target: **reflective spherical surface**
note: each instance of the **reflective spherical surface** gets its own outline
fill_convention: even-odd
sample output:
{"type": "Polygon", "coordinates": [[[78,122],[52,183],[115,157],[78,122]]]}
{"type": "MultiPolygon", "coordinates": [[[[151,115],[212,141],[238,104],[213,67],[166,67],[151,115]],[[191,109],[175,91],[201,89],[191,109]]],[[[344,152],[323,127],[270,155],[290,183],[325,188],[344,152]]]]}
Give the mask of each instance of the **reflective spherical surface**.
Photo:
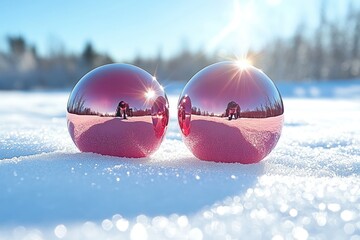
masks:
{"type": "Polygon", "coordinates": [[[195,156],[202,160],[221,162],[237,162],[246,164],[258,162],[268,155],[275,146],[280,136],[283,124],[283,117],[284,109],[282,99],[278,90],[272,81],[260,70],[254,67],[235,62],[221,62],[209,66],[197,73],[185,86],[179,99],[178,106],[178,121],[183,135],[183,139],[185,143],[195,156]]]}
{"type": "Polygon", "coordinates": [[[124,64],[110,64],[95,69],[84,76],[77,84],[70,95],[67,107],[67,119],[69,132],[76,146],[82,151],[122,157],[144,157],[149,155],[155,151],[161,143],[167,127],[169,116],[168,105],[168,101],[163,89],[156,79],[145,71],[135,66],[124,64]]]}

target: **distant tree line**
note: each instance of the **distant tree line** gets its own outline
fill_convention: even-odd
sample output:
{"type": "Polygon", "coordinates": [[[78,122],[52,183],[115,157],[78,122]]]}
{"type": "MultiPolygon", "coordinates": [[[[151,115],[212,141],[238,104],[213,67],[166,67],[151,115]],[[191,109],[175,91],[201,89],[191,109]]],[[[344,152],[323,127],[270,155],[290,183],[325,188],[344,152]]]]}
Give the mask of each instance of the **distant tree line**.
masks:
{"type": "Polygon", "coordinates": [[[94,67],[114,62],[108,55],[97,53],[93,48],[91,42],[86,45],[81,55],[67,54],[63,51],[55,51],[46,57],[37,55],[36,47],[28,44],[22,36],[11,36],[7,38],[9,50],[7,54],[0,52],[0,89],[17,89],[58,88],[71,87],[87,72],[94,67]]]}
{"type": "Polygon", "coordinates": [[[360,10],[355,8],[350,1],[348,6],[347,15],[344,19],[335,19],[331,20],[326,17],[326,1],[322,1],[319,17],[319,26],[313,31],[309,33],[305,24],[300,24],[291,39],[283,39],[279,38],[269,44],[259,52],[254,53],[256,65],[269,74],[271,78],[278,80],[320,80],[347,79],[360,78],[360,10]]]}
{"type": "MultiPolygon", "coordinates": [[[[351,79],[360,78],[360,10],[352,7],[350,3],[347,15],[344,19],[329,20],[326,16],[326,5],[321,8],[319,16],[319,26],[314,30],[310,31],[305,24],[300,24],[292,37],[288,39],[278,38],[270,42],[261,49],[256,51],[249,51],[248,56],[255,66],[260,68],[274,80],[286,80],[290,81],[313,80],[351,79]]],[[[97,52],[91,43],[87,43],[80,54],[71,54],[61,50],[52,52],[47,56],[41,56],[37,53],[36,46],[29,45],[23,36],[19,36],[7,36],[8,51],[0,53],[0,89],[45,89],[68,88],[73,87],[76,83],[85,73],[98,66],[115,62],[112,58],[106,54],[97,52]]],[[[161,52],[157,56],[150,58],[136,57],[132,60],[124,61],[140,67],[153,74],[161,81],[187,81],[197,72],[206,66],[225,59],[218,57],[216,53],[210,55],[202,51],[192,52],[184,47],[180,53],[168,59],[163,58],[161,52]]]]}

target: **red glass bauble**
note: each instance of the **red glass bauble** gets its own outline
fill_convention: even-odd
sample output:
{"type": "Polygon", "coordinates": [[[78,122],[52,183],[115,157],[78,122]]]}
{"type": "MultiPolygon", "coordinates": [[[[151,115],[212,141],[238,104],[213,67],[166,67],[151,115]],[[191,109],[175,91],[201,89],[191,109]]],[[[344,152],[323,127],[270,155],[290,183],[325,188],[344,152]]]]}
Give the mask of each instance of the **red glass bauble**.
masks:
{"type": "Polygon", "coordinates": [[[183,139],[186,145],[196,157],[202,160],[221,162],[237,162],[246,164],[258,162],[268,155],[275,146],[280,136],[283,124],[284,107],[280,93],[270,78],[257,68],[241,63],[228,61],[217,63],[209,66],[197,73],[185,86],[180,96],[178,104],[178,121],[183,135],[183,139]]]}
{"type": "Polygon", "coordinates": [[[168,124],[169,114],[167,98],[163,89],[156,79],[145,71],[137,67],[126,64],[111,64],[99,67],[93,70],[80,79],[70,95],[67,107],[67,119],[69,132],[74,142],[81,152],[92,152],[107,155],[123,157],[145,157],[157,150],[164,136],[168,124]]]}

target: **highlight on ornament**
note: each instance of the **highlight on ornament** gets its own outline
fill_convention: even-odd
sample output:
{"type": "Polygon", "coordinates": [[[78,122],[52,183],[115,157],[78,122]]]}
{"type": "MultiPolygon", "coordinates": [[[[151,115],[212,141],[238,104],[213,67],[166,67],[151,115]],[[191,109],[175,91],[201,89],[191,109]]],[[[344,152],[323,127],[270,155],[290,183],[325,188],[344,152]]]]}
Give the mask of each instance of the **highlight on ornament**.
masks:
{"type": "Polygon", "coordinates": [[[69,98],[67,108],[67,120],[69,133],[78,149],[83,152],[92,152],[107,155],[123,157],[132,157],[136,158],[148,156],[157,150],[162,141],[166,131],[169,119],[169,104],[164,90],[155,78],[145,71],[132,65],[124,64],[110,64],[96,68],[81,78],[72,91],[69,98]]]}
{"type": "Polygon", "coordinates": [[[246,61],[225,61],[208,66],[196,74],[185,86],[179,98],[178,107],[178,122],[183,136],[183,140],[192,153],[199,159],[218,162],[237,162],[246,164],[258,162],[267,156],[276,145],[280,137],[283,125],[284,113],[284,107],[280,93],[271,79],[260,70],[252,66],[246,61]]]}

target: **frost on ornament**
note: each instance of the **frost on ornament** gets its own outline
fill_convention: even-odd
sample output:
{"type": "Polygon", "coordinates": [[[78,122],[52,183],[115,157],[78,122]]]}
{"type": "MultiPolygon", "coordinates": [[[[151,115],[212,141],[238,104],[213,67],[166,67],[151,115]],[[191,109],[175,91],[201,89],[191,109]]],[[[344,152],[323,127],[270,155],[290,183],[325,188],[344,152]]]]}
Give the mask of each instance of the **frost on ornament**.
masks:
{"type": "Polygon", "coordinates": [[[185,86],[180,96],[178,104],[178,120],[183,137],[185,143],[195,156],[202,160],[221,162],[238,162],[246,164],[258,162],[268,155],[275,146],[280,136],[283,124],[284,107],[280,93],[272,81],[260,70],[252,66],[237,62],[226,61],[211,65],[198,72],[185,86]]]}
{"type": "Polygon", "coordinates": [[[69,132],[76,146],[82,151],[122,157],[145,157],[156,151],[161,143],[167,128],[169,118],[168,101],[163,89],[156,79],[145,71],[135,66],[124,64],[110,64],[95,69],[84,76],[76,85],[69,98],[67,108],[67,119],[69,132]]]}

